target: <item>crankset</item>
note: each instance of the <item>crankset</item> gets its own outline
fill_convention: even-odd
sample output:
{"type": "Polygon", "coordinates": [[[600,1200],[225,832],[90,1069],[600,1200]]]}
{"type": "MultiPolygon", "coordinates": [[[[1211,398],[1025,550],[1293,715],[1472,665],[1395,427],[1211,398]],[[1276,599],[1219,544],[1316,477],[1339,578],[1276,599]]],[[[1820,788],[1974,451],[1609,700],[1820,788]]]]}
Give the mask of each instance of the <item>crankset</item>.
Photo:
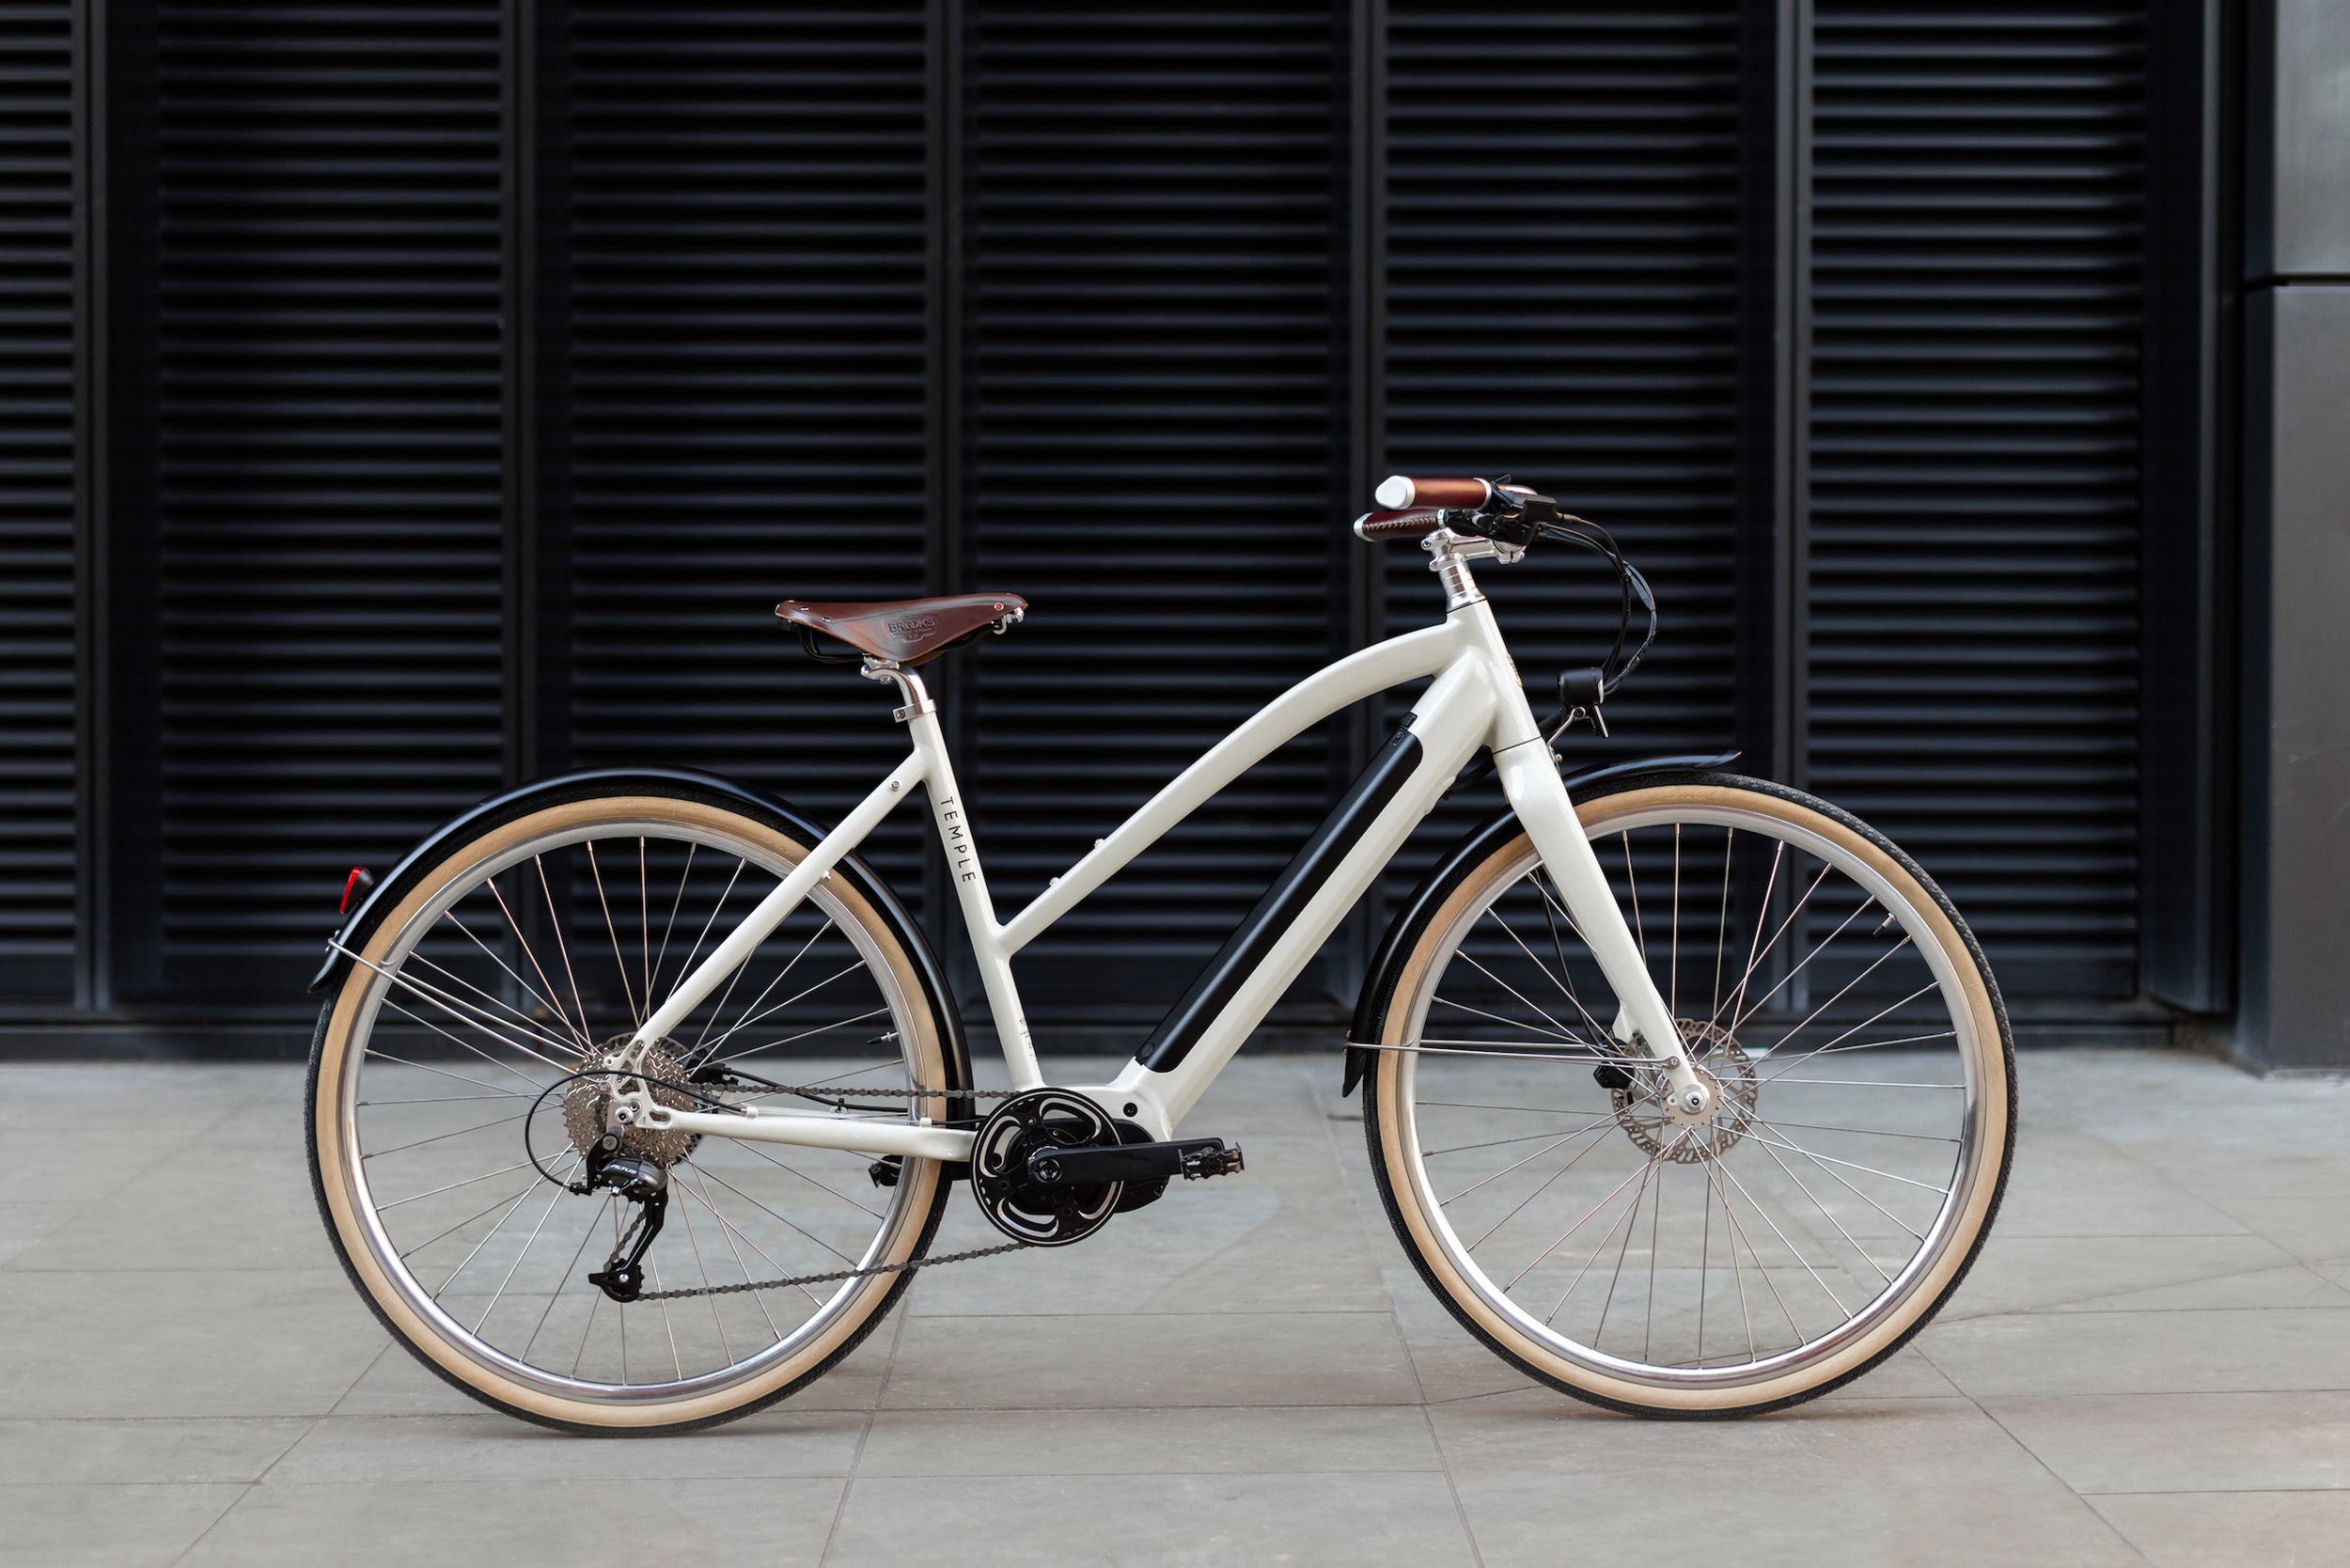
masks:
{"type": "Polygon", "coordinates": [[[1097,1231],[1115,1214],[1156,1200],[1171,1177],[1196,1180],[1244,1169],[1242,1152],[1215,1137],[1154,1142],[1133,1122],[1112,1121],[1090,1098],[1067,1090],[1043,1088],[1010,1097],[989,1116],[977,1132],[970,1163],[972,1190],[990,1224],[1015,1241],[1041,1247],[1067,1246],[1097,1231]]]}

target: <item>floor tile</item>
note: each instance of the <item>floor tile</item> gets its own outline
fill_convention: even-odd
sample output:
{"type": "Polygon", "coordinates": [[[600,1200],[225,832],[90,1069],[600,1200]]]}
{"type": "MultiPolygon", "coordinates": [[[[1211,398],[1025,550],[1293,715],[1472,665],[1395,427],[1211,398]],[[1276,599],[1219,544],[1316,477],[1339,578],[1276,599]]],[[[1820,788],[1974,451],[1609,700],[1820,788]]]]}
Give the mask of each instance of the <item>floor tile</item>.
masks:
{"type": "Polygon", "coordinates": [[[341,1483],[268,1483],[250,1489],[183,1560],[188,1568],[399,1568],[426,1563],[492,1563],[500,1568],[579,1568],[579,1564],[675,1562],[700,1565],[812,1565],[819,1560],[843,1482],[785,1478],[752,1481],[647,1480],[631,1474],[628,1444],[576,1444],[577,1479],[477,1482],[396,1481],[341,1483]]]}
{"type": "Polygon", "coordinates": [[[324,1415],[383,1349],[384,1335],[340,1270],[68,1273],[0,1270],[0,1411],[13,1417],[158,1416],[162,1417],[324,1415]]]}
{"type": "Polygon", "coordinates": [[[2283,1309],[2259,1311],[2192,1310],[2129,1312],[2074,1312],[1985,1318],[1929,1325],[1915,1342],[1966,1394],[1978,1399],[2052,1393],[2110,1394],[2350,1388],[2350,1309],[2283,1309]]]}
{"type": "Polygon", "coordinates": [[[2091,1501],[2157,1568],[2331,1568],[2350,1558],[2342,1544],[2350,1541],[2350,1491],[2203,1494],[2172,1493],[2098,1497],[2091,1501]]]}
{"type": "MultiPolygon", "coordinates": [[[[395,1417],[334,1416],[320,1421],[270,1470],[270,1482],[496,1481],[535,1482],[576,1479],[582,1474],[582,1438],[523,1422],[477,1406],[478,1414],[395,1417]]],[[[623,1472],[638,1479],[745,1479],[764,1477],[846,1477],[868,1420],[863,1413],[794,1409],[787,1402],[718,1428],[673,1436],[630,1439],[623,1472]]]]}
{"type": "Polygon", "coordinates": [[[1159,1314],[1147,1316],[908,1319],[884,1401],[885,1408],[1042,1408],[1194,1405],[1417,1404],[1419,1391],[1391,1316],[1382,1313],[1159,1314]]]}
{"type": "Polygon", "coordinates": [[[2350,1391],[2006,1398],[1984,1401],[1984,1409],[2078,1493],[2203,1492],[2350,1488],[2350,1391]]]}
{"type": "Polygon", "coordinates": [[[874,1417],[858,1468],[859,1476],[1248,1474],[1314,1471],[1424,1471],[1441,1468],[1426,1419],[1418,1408],[1387,1407],[1108,1410],[885,1411],[874,1417]]]}
{"type": "Polygon", "coordinates": [[[239,1483],[255,1481],[311,1428],[308,1419],[69,1419],[0,1420],[0,1476],[14,1483],[108,1482],[239,1483]]]}
{"type": "Polygon", "coordinates": [[[1440,1475],[1380,1474],[1163,1476],[1120,1477],[1114,1486],[1078,1477],[858,1480],[852,1487],[827,1562],[828,1568],[916,1568],[925,1564],[1156,1568],[1357,1568],[1368,1563],[1442,1568],[1474,1561],[1450,1494],[1440,1475]],[[925,1529],[913,1522],[928,1515],[963,1522],[963,1529],[925,1529]],[[972,1528],[979,1517],[993,1521],[992,1528],[972,1528]]]}
{"type": "Polygon", "coordinates": [[[2046,1309],[2247,1274],[2294,1264],[2293,1256],[2265,1238],[2251,1234],[2061,1237],[2014,1236],[2000,1226],[1994,1230],[1962,1284],[1940,1314],[1940,1321],[2046,1309]]]}
{"type": "Polygon", "coordinates": [[[160,1568],[174,1563],[247,1489],[234,1484],[0,1484],[0,1509],[6,1511],[5,1541],[0,1541],[0,1559],[28,1568],[160,1568]]]}
{"type": "Polygon", "coordinates": [[[2107,1524],[1970,1403],[1946,1399],[1806,1405],[1768,1419],[1700,1425],[1639,1421],[1521,1394],[1434,1408],[1430,1412],[1486,1568],[1557,1564],[1570,1537],[1576,1561],[1607,1562],[1649,1558],[1668,1529],[1675,1557],[1759,1568],[1814,1568],[1825,1563],[2015,1565],[2133,1563],[2138,1559],[2107,1524]],[[1684,1475],[1702,1503],[1661,1521],[1657,1508],[1630,1501],[1654,1493],[1659,1474],[1684,1475]]]}

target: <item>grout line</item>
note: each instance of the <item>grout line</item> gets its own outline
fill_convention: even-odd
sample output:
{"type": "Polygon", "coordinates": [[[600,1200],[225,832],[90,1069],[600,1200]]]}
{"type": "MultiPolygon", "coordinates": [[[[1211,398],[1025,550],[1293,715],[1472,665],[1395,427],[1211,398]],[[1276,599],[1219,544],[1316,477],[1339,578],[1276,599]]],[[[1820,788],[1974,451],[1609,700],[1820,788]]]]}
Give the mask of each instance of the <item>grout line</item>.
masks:
{"type": "Polygon", "coordinates": [[[881,1383],[876,1391],[873,1406],[864,1417],[846,1473],[817,1560],[819,1568],[829,1559],[875,1422],[881,1410],[896,1369],[895,1364],[906,1325],[911,1317],[912,1299],[920,1283],[918,1278],[901,1298],[890,1324],[890,1337],[881,1383]]]}
{"type": "Polygon", "coordinates": [[[2151,1560],[2088,1497],[2073,1487],[2033,1450],[1995,1416],[1970,1396],[1970,1403],[2040,1468],[2102,1525],[2118,1543],[2138,1561],[2145,1562],[2151,1560]]]}
{"type": "Polygon", "coordinates": [[[203,1544],[225,1519],[251,1495],[258,1483],[249,1482],[242,1487],[239,1492],[186,1547],[172,1560],[173,1566],[182,1562],[203,1544]]]}

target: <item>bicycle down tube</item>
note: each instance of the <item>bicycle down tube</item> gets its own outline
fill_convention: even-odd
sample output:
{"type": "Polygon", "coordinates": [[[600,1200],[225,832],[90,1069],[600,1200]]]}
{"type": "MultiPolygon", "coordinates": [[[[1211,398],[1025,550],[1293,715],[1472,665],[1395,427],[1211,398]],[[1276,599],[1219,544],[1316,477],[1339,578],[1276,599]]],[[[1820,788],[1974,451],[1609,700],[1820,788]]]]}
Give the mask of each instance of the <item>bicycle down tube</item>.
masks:
{"type": "MultiPolygon", "coordinates": [[[[1502,789],[1550,872],[1573,921],[1624,1007],[1615,1027],[1622,1044],[1659,1056],[1676,1094],[1703,1090],[1577,818],[1484,599],[1458,597],[1445,622],[1364,648],[1288,689],[1193,763],[1009,921],[998,923],[939,722],[917,676],[887,666],[870,672],[900,683],[913,750],[676,988],[636,1032],[633,1043],[649,1046],[667,1035],[750,954],[917,784],[927,792],[1014,1089],[1044,1085],[1010,968],[1010,958],[1142,852],[1278,745],[1342,709],[1410,680],[1434,676],[1396,741],[1385,749],[1139,1054],[1109,1085],[1068,1086],[1167,1138],[1479,748],[1492,746],[1502,789]]],[[[633,1107],[650,1125],[702,1135],[945,1159],[966,1158],[974,1135],[963,1130],[831,1112],[758,1109],[725,1115],[664,1107],[640,1090],[633,1107]]]]}

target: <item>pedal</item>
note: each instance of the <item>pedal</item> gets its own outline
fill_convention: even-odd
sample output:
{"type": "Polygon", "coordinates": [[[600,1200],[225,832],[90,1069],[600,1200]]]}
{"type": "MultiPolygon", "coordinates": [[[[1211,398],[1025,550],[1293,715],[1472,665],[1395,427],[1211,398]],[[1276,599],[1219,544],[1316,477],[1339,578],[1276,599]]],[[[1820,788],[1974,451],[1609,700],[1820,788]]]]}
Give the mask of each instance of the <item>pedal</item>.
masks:
{"type": "Polygon", "coordinates": [[[1136,1182],[1181,1176],[1187,1181],[1237,1172],[1245,1168],[1241,1151],[1214,1137],[1166,1141],[1039,1149],[1027,1160],[1028,1180],[1042,1186],[1069,1186],[1117,1182],[1136,1182]]]}

